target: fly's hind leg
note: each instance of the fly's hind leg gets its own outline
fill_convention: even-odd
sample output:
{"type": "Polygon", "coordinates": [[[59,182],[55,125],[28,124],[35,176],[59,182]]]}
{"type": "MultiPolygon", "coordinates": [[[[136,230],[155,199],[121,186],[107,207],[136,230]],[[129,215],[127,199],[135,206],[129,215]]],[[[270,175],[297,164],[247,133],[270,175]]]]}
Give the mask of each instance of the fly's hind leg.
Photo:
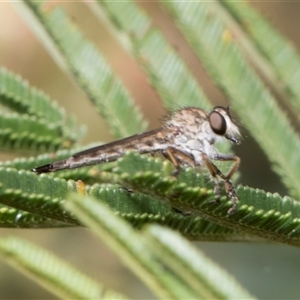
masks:
{"type": "Polygon", "coordinates": [[[214,158],[214,160],[225,161],[233,161],[235,162],[233,166],[230,170],[227,175],[224,175],[209,159],[206,155],[203,155],[203,157],[207,167],[209,170],[214,180],[215,184],[215,193],[217,197],[216,201],[219,201],[220,197],[220,192],[219,183],[217,177],[218,176],[223,179],[225,189],[228,195],[232,201],[232,207],[228,210],[228,214],[231,214],[235,212],[237,208],[238,198],[234,186],[230,180],[233,175],[237,169],[240,163],[240,158],[236,156],[223,154],[217,154],[214,158]]]}
{"type": "Polygon", "coordinates": [[[211,174],[214,181],[214,193],[216,197],[216,199],[212,202],[219,203],[220,201],[220,188],[219,181],[217,176],[223,175],[219,169],[211,162],[207,156],[208,155],[203,154],[203,159],[205,162],[206,166],[211,174]]]}

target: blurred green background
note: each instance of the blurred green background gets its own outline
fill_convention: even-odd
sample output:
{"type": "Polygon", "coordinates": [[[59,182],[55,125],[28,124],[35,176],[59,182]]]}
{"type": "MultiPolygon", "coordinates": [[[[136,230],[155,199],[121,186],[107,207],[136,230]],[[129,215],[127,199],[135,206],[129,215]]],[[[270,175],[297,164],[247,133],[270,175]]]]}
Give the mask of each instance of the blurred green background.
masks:
{"type": "MultiPolygon", "coordinates": [[[[87,98],[71,79],[62,72],[16,11],[10,2],[0,2],[0,66],[19,74],[34,86],[46,92],[70,113],[75,114],[80,122],[87,125],[87,134],[82,143],[111,141],[113,138],[87,98]]],[[[231,274],[255,296],[261,299],[299,299],[300,289],[298,282],[300,271],[300,254],[297,248],[275,244],[206,243],[199,241],[196,245],[231,274]]],[[[71,229],[39,230],[14,230],[0,229],[1,236],[13,234],[27,239],[44,247],[106,285],[134,299],[145,299],[154,297],[136,277],[125,268],[118,259],[105,245],[99,243],[86,229],[75,228],[71,229]]],[[[89,8],[89,2],[55,2],[49,1],[49,9],[58,5],[67,10],[74,21],[95,44],[105,57],[112,68],[121,77],[149,122],[149,129],[159,126],[159,119],[165,112],[154,91],[148,84],[144,75],[134,61],[116,42],[107,31],[104,25],[100,24],[89,8]]],[[[167,13],[155,2],[138,3],[152,16],[155,25],[161,28],[171,43],[184,58],[208,96],[216,105],[228,105],[227,99],[212,83],[200,64],[176,29],[167,13]]],[[[244,139],[242,145],[234,148],[242,159],[240,183],[285,195],[286,191],[270,168],[269,163],[264,155],[248,133],[246,128],[242,128],[244,139]]],[[[278,29],[291,40],[296,47],[300,48],[299,22],[300,14],[300,2],[265,2],[260,1],[251,3],[265,14],[278,29]]],[[[55,297],[0,260],[0,299],[52,299],[55,297]]],[[[1,153],[1,160],[14,158],[11,154],[1,153]]]]}

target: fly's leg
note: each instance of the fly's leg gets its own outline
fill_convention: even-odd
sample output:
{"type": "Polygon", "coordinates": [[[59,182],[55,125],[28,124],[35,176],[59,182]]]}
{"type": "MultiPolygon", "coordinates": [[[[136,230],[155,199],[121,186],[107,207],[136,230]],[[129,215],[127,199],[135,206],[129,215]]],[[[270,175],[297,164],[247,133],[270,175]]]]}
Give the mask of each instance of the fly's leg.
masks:
{"type": "MultiPolygon", "coordinates": [[[[185,162],[183,163],[194,165],[194,161],[186,154],[174,148],[170,147],[165,150],[167,151],[163,153],[164,156],[172,162],[175,167],[175,169],[172,173],[173,176],[177,177],[180,173],[181,167],[179,163],[180,161],[180,163],[185,162]]],[[[180,211],[182,210],[175,208],[177,207],[172,207],[174,212],[181,214],[183,216],[188,216],[192,213],[189,211],[180,211]]]]}
{"type": "Polygon", "coordinates": [[[213,201],[217,203],[220,202],[220,188],[219,181],[217,177],[223,175],[219,169],[211,162],[207,156],[203,154],[203,158],[205,162],[206,166],[211,174],[214,181],[214,194],[216,195],[216,199],[213,201]]]}
{"type": "Polygon", "coordinates": [[[174,150],[171,148],[167,148],[166,151],[165,157],[169,159],[173,164],[175,168],[175,169],[172,173],[172,175],[176,177],[177,176],[179,175],[180,171],[180,166],[177,160],[174,155],[173,156],[174,150]]]}
{"type": "Polygon", "coordinates": [[[180,163],[186,164],[189,165],[193,165],[195,164],[193,159],[186,154],[180,151],[175,148],[170,147],[166,149],[166,153],[164,153],[164,156],[172,162],[175,167],[175,171],[171,174],[175,177],[179,175],[181,168],[180,163]]]}
{"type": "Polygon", "coordinates": [[[215,201],[219,201],[220,195],[219,183],[217,177],[218,176],[223,179],[224,183],[224,186],[225,190],[232,201],[232,207],[228,210],[228,214],[231,214],[235,212],[237,208],[238,197],[235,190],[234,186],[230,180],[233,175],[236,171],[240,163],[240,158],[236,156],[229,155],[223,154],[217,154],[214,158],[214,160],[225,161],[233,161],[235,162],[231,169],[230,170],[227,175],[225,175],[210,161],[206,155],[203,155],[203,157],[207,167],[212,175],[215,182],[215,192],[217,196],[217,200],[215,201]]]}
{"type": "Polygon", "coordinates": [[[234,164],[226,176],[225,176],[222,174],[223,177],[220,177],[225,180],[225,179],[230,180],[231,178],[238,168],[240,164],[240,159],[238,156],[232,155],[221,154],[217,154],[213,159],[215,160],[222,161],[234,161],[234,164]]]}
{"type": "Polygon", "coordinates": [[[231,199],[233,203],[233,206],[228,210],[228,214],[230,214],[234,213],[237,208],[238,197],[236,193],[235,188],[231,181],[230,180],[233,175],[236,171],[240,164],[240,159],[238,156],[222,154],[217,154],[214,158],[214,160],[225,161],[234,161],[234,164],[230,170],[227,175],[219,175],[224,181],[224,186],[226,191],[228,195],[231,199]]]}

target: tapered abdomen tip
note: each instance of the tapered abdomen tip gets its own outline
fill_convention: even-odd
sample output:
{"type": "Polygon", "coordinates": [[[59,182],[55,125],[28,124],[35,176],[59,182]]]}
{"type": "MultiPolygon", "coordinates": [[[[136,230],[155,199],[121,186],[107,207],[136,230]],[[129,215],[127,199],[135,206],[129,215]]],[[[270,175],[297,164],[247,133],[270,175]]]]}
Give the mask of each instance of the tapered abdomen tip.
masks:
{"type": "Polygon", "coordinates": [[[48,164],[35,168],[34,168],[31,170],[37,174],[46,173],[53,171],[52,164],[48,164]]]}

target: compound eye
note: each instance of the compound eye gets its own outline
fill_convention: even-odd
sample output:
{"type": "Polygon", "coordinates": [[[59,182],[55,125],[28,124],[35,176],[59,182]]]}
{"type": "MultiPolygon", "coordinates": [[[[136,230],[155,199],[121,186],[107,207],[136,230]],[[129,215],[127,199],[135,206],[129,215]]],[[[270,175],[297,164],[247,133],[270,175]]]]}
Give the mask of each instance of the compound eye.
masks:
{"type": "Polygon", "coordinates": [[[218,112],[214,111],[210,113],[209,118],[210,125],[212,129],[214,132],[215,133],[219,135],[223,135],[226,133],[227,127],[225,118],[218,112]]]}

